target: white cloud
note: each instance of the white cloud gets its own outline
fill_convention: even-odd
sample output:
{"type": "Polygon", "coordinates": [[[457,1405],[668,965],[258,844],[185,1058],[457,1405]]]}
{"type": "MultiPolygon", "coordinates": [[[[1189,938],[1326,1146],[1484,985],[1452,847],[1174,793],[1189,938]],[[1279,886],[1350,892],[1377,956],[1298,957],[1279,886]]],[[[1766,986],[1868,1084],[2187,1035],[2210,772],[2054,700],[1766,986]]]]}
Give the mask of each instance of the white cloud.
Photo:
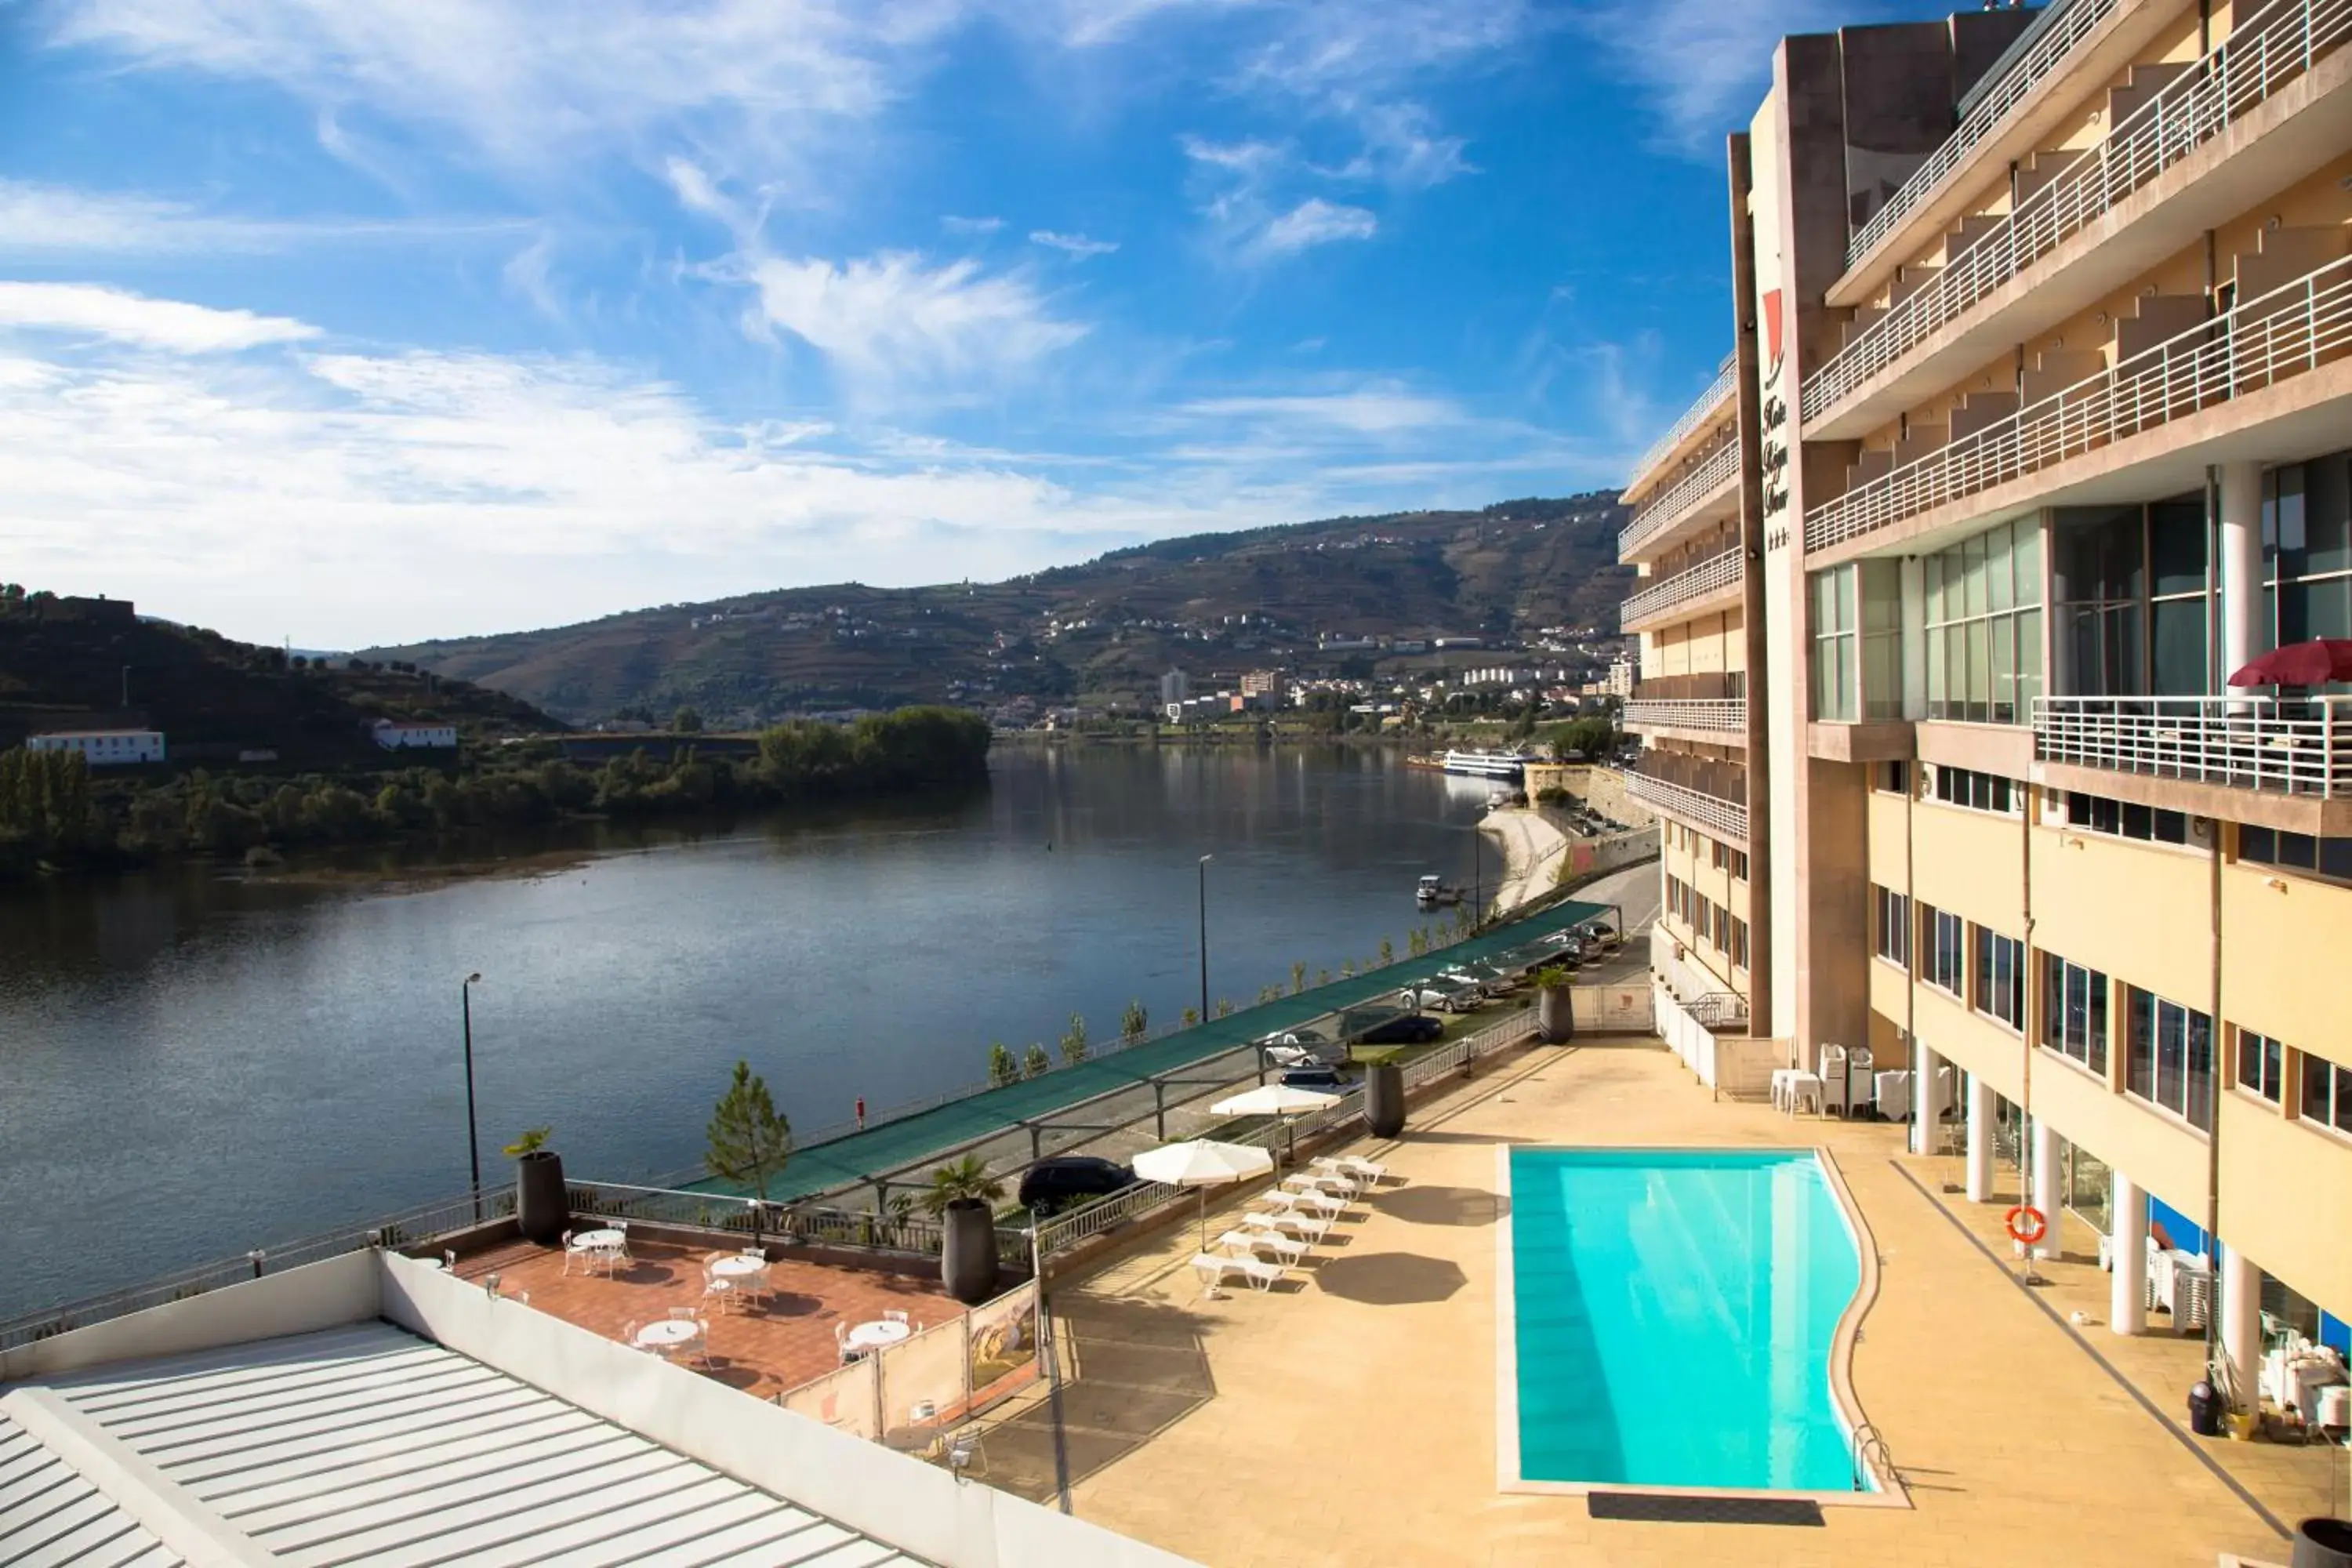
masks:
{"type": "Polygon", "coordinates": [[[1750,4],[1727,5],[1718,0],[1603,0],[1587,12],[1583,22],[1612,53],[1659,116],[1664,143],[1696,159],[1720,161],[1725,136],[1746,127],[1769,84],[1771,51],[1783,36],[1833,28],[1848,17],[1832,0],[1754,0],[1750,4]]]}
{"type": "Polygon", "coordinates": [[[566,320],[566,312],[551,278],[552,243],[550,236],[542,234],[529,246],[510,258],[500,271],[506,288],[523,298],[546,319],[560,323],[566,320]]]}
{"type": "Polygon", "coordinates": [[[174,255],[202,253],[258,253],[338,243],[377,243],[491,237],[511,233],[518,226],[502,220],[373,220],[320,217],[294,221],[246,217],[205,211],[192,205],[138,193],[100,192],[0,178],[0,255],[37,258],[88,255],[174,255]]]}
{"type": "Polygon", "coordinates": [[[961,236],[980,237],[992,234],[1002,228],[1004,220],[999,216],[966,216],[949,215],[940,217],[940,226],[948,233],[961,236]]]}
{"type": "Polygon", "coordinates": [[[1264,255],[1286,256],[1318,245],[1339,240],[1370,238],[1377,232],[1377,217],[1366,208],[1333,204],[1316,196],[1269,221],[1252,242],[1253,248],[1264,255]]]}
{"type": "Polygon", "coordinates": [[[1359,435],[1381,435],[1466,423],[1467,415],[1453,401],[1412,394],[1392,384],[1383,384],[1339,392],[1267,395],[1240,395],[1193,400],[1180,405],[1179,413],[1198,417],[1317,426],[1359,435]]]}
{"type": "Polygon", "coordinates": [[[1083,235],[1067,235],[1046,230],[1034,230],[1028,237],[1031,242],[1064,252],[1081,260],[1102,255],[1114,253],[1119,248],[1118,242],[1094,239],[1083,235]]]}
{"type": "Polygon", "coordinates": [[[289,342],[318,336],[318,328],[287,318],[264,316],[242,310],[221,310],[179,301],[153,299],[99,285],[0,281],[0,331],[10,328],[101,339],[130,346],[186,353],[230,353],[269,343],[289,342]]]}

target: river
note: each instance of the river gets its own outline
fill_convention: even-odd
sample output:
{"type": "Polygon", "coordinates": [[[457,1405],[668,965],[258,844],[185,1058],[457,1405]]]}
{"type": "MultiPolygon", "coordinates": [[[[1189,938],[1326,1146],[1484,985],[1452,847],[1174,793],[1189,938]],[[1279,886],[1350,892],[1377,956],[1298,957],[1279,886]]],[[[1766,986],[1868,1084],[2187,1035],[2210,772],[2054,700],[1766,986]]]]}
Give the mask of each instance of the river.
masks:
{"type": "Polygon", "coordinates": [[[463,1193],[467,1175],[459,984],[469,972],[485,1183],[508,1179],[499,1145],[545,1124],[575,1175],[625,1182],[691,1168],[733,1061],[748,1058],[798,1130],[812,1131],[983,1079],[991,1042],[1055,1045],[1075,1010],[1106,1041],[1132,998],[1161,1026],[1199,1000],[1199,857],[1205,854],[1210,995],[1246,1005],[1264,986],[1406,946],[1418,875],[1474,876],[1473,826],[1490,786],[1412,769],[1389,750],[1003,747],[992,757],[991,789],[963,798],[786,814],[699,834],[596,828],[513,846],[499,875],[436,876],[426,856],[408,879],[240,876],[192,865],[0,894],[0,1318],[463,1193]]]}

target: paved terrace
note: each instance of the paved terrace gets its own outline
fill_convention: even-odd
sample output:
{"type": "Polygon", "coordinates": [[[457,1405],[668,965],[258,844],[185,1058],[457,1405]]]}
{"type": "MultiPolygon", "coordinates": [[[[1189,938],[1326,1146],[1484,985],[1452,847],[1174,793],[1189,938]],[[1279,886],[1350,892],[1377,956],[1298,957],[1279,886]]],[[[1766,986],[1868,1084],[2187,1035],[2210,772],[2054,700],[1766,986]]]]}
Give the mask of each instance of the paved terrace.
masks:
{"type": "Polygon", "coordinates": [[[1413,1563],[1937,1565],[2214,1563],[2223,1551],[2283,1563],[2289,1547],[2255,1505],[2290,1522],[2325,1501],[2332,1453],[2189,1438],[2151,1411],[2178,1419],[2202,1344],[2161,1333],[2122,1342],[2104,1330],[2105,1286],[2093,1263],[2045,1264],[2060,1283],[2031,1294],[1985,1249],[2001,1208],[1965,1206],[1940,1190],[1957,1171],[1901,1153],[1901,1128],[1788,1119],[1761,1106],[1716,1100],[1652,1041],[1516,1053],[1440,1100],[1419,1104],[1402,1142],[1355,1144],[1400,1173],[1293,1285],[1205,1302],[1186,1263],[1195,1246],[1191,1221],[1153,1234],[1086,1275],[1048,1285],[1073,1381],[1061,1393],[1061,1426],[1045,1400],[995,1418],[984,1444],[991,1484],[1043,1498],[1056,1491],[1057,1447],[1078,1516],[1216,1565],[1413,1563]],[[1885,1434],[1913,1507],[1829,1507],[1821,1528],[1596,1521],[1580,1499],[1499,1493],[1495,1487],[1495,1149],[1507,1142],[1822,1145],[1832,1152],[1874,1237],[1884,1275],[1853,1363],[1863,1414],[1885,1434]],[[2078,1307],[2091,1321],[2079,1331],[2063,1321],[2078,1307]]]}

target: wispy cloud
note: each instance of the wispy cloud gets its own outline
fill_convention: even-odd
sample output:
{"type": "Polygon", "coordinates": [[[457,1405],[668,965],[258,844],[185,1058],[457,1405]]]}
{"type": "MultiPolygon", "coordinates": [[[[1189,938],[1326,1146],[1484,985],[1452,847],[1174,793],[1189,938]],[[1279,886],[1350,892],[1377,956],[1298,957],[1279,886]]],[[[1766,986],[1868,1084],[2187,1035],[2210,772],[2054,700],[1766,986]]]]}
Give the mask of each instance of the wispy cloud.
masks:
{"type": "Polygon", "coordinates": [[[1747,125],[1769,84],[1772,48],[1786,35],[1833,28],[1848,17],[1832,0],[1759,0],[1734,5],[1717,0],[1601,0],[1584,12],[1581,23],[1612,52],[1622,69],[1646,90],[1641,100],[1654,106],[1659,119],[1658,142],[1694,159],[1719,159],[1725,135],[1747,125]]]}
{"type": "Polygon", "coordinates": [[[1034,230],[1028,236],[1032,243],[1065,252],[1078,260],[1113,253],[1119,248],[1118,242],[1094,239],[1083,235],[1063,234],[1047,230],[1034,230]]]}
{"type": "Polygon", "coordinates": [[[509,258],[500,271],[506,288],[523,298],[547,320],[560,323],[567,321],[567,314],[551,276],[552,247],[551,237],[542,233],[529,246],[509,258]]]}
{"type": "Polygon", "coordinates": [[[1465,424],[1468,416],[1452,400],[1412,393],[1391,382],[1342,391],[1265,395],[1242,395],[1196,399],[1181,405],[1177,412],[1189,416],[1322,427],[1359,435],[1381,435],[1465,424]]]}
{"type": "Polygon", "coordinates": [[[0,282],[0,328],[54,333],[188,354],[230,353],[266,344],[295,342],[319,336],[318,328],[292,319],[259,315],[244,310],[222,310],[175,300],[152,299],[114,288],[68,283],[0,282]]]}
{"type": "Polygon", "coordinates": [[[979,237],[993,234],[1003,227],[1004,220],[1000,216],[968,216],[947,215],[940,218],[940,227],[950,235],[979,237]]]}
{"type": "Polygon", "coordinates": [[[1281,259],[1334,240],[1369,238],[1378,231],[1378,218],[1370,209],[1312,196],[1284,205],[1276,203],[1276,192],[1295,168],[1288,150],[1267,142],[1216,142],[1188,135],[1180,142],[1193,169],[1200,211],[1229,257],[1243,263],[1260,263],[1281,259]]]}
{"type": "Polygon", "coordinates": [[[268,219],[219,213],[141,193],[104,192],[0,178],[0,255],[34,258],[80,256],[167,256],[208,253],[251,254],[340,244],[426,243],[456,238],[494,238],[514,235],[521,226],[507,220],[450,218],[378,220],[315,216],[297,220],[268,219]]]}
{"type": "Polygon", "coordinates": [[[1370,238],[1379,228],[1375,216],[1366,208],[1333,204],[1318,197],[1310,198],[1268,222],[1252,242],[1252,248],[1261,255],[1278,256],[1287,255],[1337,240],[1370,238]]]}

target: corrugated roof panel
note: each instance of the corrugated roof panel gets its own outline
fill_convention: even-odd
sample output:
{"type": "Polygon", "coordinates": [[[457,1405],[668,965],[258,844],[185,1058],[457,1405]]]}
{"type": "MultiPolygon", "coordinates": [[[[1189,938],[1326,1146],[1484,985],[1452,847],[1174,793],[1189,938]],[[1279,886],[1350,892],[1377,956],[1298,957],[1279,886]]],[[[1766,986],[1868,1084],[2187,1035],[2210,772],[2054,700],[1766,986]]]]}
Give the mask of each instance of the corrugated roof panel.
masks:
{"type": "Polygon", "coordinates": [[[183,1560],[68,1464],[7,1417],[0,1414],[0,1563],[11,1568],[177,1568],[183,1560]]]}

